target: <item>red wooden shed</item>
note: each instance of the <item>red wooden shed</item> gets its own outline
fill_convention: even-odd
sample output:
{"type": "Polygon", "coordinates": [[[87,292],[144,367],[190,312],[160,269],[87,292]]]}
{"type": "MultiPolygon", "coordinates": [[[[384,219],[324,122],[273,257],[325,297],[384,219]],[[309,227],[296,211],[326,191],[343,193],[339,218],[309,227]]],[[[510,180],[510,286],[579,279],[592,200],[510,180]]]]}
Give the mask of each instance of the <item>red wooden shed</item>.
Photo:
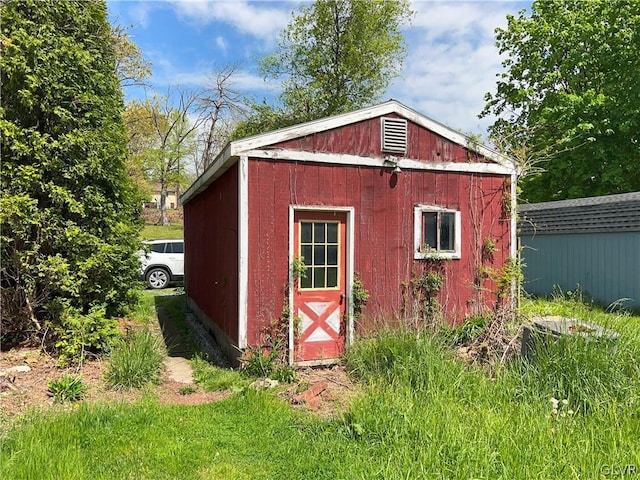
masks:
{"type": "Polygon", "coordinates": [[[422,321],[426,307],[436,305],[450,323],[460,322],[467,317],[496,307],[501,298],[496,276],[515,254],[515,170],[510,160],[451,129],[393,100],[379,105],[231,142],[183,196],[185,236],[185,285],[191,310],[211,330],[230,357],[237,357],[245,348],[259,346],[266,327],[285,312],[290,363],[317,364],[335,361],[358,333],[388,321],[422,321]],[[354,279],[358,278],[370,296],[362,315],[355,315],[353,297],[354,279]],[[435,270],[442,284],[429,287],[425,280],[435,270]],[[307,268],[301,278],[295,274],[301,263],[307,268]]]}

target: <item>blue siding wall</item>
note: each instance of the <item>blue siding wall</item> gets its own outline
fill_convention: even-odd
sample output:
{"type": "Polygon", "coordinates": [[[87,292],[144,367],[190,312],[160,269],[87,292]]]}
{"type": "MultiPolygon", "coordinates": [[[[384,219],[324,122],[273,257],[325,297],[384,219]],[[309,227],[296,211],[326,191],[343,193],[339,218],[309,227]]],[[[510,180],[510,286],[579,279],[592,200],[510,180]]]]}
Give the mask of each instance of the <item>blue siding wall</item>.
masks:
{"type": "Polygon", "coordinates": [[[628,307],[640,308],[640,232],[619,232],[613,233],[543,234],[521,236],[523,270],[525,279],[524,288],[527,292],[538,295],[547,295],[552,293],[557,284],[563,291],[575,290],[578,286],[600,304],[607,305],[620,299],[626,298],[631,299],[623,304],[628,307]]]}

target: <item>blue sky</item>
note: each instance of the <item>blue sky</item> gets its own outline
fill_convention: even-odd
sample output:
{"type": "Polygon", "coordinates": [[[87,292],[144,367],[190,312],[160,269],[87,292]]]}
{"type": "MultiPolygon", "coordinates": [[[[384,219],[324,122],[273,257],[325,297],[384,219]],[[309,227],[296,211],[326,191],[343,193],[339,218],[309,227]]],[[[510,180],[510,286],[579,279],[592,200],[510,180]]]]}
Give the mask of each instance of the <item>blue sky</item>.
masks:
{"type": "MultiPolygon", "coordinates": [[[[121,26],[131,26],[130,35],[153,65],[152,85],[162,94],[171,85],[179,84],[196,88],[206,85],[214,70],[234,63],[239,65],[234,88],[258,100],[277,96],[280,86],[276,81],[265,82],[256,69],[257,59],[276,48],[278,35],[291,18],[291,14],[302,2],[298,1],[190,0],[136,1],[108,0],[110,21],[121,26]]],[[[530,2],[490,1],[414,1],[411,5],[416,14],[411,25],[403,31],[409,49],[402,73],[391,85],[382,100],[393,98],[444,124],[467,133],[484,133],[493,120],[477,118],[484,105],[484,94],[495,89],[496,76],[501,70],[501,59],[494,44],[495,27],[506,27],[506,14],[515,14],[530,6],[530,2]]],[[[140,91],[127,91],[128,97],[140,96],[140,91]]]]}

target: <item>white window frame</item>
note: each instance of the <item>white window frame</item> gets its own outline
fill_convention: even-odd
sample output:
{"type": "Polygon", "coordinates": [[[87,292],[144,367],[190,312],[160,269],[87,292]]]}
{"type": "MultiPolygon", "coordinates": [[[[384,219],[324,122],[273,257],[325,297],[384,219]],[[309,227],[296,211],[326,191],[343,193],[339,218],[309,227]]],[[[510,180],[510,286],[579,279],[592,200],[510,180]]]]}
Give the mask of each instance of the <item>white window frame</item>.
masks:
{"type": "Polygon", "coordinates": [[[418,204],[414,206],[414,259],[418,260],[423,259],[437,258],[442,259],[461,259],[461,212],[454,209],[445,208],[441,206],[435,205],[418,204]],[[431,250],[427,252],[423,251],[423,213],[454,213],[454,251],[445,251],[431,250]]]}

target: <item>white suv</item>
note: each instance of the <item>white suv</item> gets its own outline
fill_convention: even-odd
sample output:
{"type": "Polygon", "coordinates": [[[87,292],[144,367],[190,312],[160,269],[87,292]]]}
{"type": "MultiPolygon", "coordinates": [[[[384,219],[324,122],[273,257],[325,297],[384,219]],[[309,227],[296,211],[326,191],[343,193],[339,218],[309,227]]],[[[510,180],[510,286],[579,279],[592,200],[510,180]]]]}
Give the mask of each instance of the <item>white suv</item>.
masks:
{"type": "Polygon", "coordinates": [[[170,282],[184,279],[184,241],[181,239],[166,239],[164,240],[151,240],[142,242],[148,250],[139,252],[141,277],[145,280],[150,288],[157,289],[161,289],[167,287],[170,282]]]}

